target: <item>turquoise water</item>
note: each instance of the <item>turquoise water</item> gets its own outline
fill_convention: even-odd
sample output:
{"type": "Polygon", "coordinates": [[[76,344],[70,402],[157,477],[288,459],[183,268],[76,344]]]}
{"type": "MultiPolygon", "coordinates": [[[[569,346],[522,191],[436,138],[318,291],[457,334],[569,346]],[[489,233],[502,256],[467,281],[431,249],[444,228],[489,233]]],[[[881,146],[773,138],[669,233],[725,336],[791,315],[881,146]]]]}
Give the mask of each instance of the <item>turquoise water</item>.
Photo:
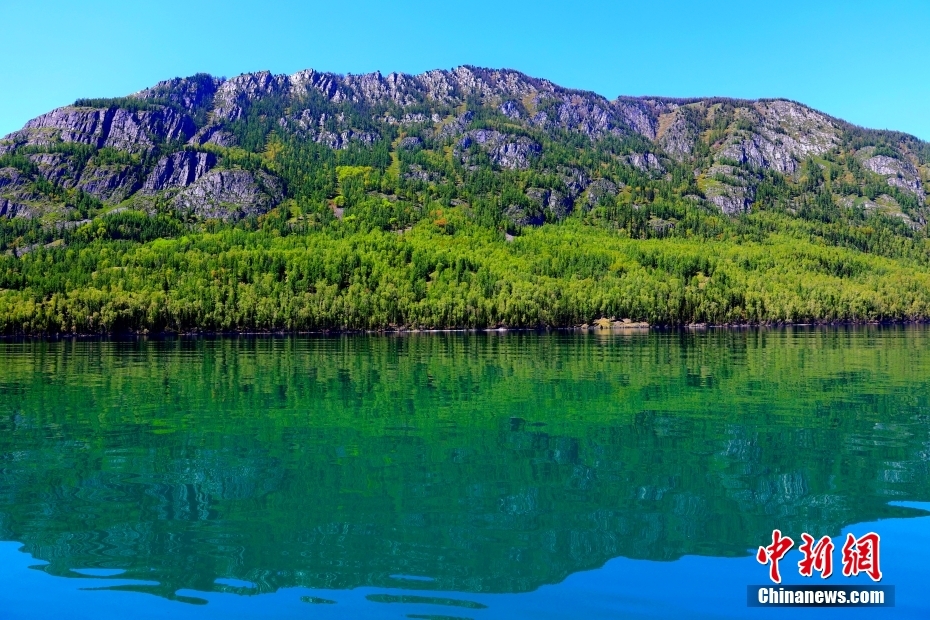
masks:
{"type": "MultiPolygon", "coordinates": [[[[884,585],[896,586],[896,608],[855,612],[888,617],[927,617],[926,591],[930,496],[930,330],[920,327],[640,333],[627,335],[517,334],[195,339],[148,341],[0,342],[0,541],[0,610],[10,618],[109,617],[450,617],[465,618],[762,617],[798,615],[799,610],[746,608],[746,585],[765,583],[768,571],[751,557],[777,527],[799,541],[801,532],[834,536],[880,532],[884,585]]],[[[787,583],[799,583],[796,549],[781,564],[787,583]]],[[[813,609],[808,616],[846,617],[848,609],[813,609]]],[[[835,574],[828,583],[862,583],[835,574]]]]}

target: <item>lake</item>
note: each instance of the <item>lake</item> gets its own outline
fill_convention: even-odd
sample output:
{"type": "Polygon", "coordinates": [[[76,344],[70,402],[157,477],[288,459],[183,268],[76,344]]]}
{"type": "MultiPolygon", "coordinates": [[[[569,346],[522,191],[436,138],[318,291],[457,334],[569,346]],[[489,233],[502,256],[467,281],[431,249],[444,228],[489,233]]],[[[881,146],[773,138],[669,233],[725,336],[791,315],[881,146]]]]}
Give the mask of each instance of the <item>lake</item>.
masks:
{"type": "MultiPolygon", "coordinates": [[[[896,586],[896,606],[858,613],[888,617],[928,617],[930,510],[930,328],[912,326],[593,333],[497,333],[209,338],[112,341],[0,341],[0,568],[0,618],[507,618],[844,617],[844,609],[764,609],[747,607],[747,585],[768,583],[768,570],[753,557],[778,528],[800,542],[801,532],[833,537],[838,553],[846,532],[881,534],[883,584],[896,586]]],[[[814,583],[797,575],[797,545],[781,563],[786,583],[814,583]]],[[[871,583],[868,578],[834,575],[826,584],[871,583]]]]}

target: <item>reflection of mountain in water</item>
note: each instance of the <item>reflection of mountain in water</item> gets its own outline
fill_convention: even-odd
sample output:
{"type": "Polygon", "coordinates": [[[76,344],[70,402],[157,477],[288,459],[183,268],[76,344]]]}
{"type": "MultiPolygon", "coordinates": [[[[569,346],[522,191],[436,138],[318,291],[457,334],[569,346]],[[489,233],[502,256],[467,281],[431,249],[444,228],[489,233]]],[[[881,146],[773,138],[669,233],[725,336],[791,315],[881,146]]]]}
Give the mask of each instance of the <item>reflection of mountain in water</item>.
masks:
{"type": "Polygon", "coordinates": [[[928,331],[918,329],[670,334],[617,338],[533,335],[234,340],[136,343],[0,343],[0,536],[21,541],[56,574],[87,567],[127,567],[126,577],[162,582],[151,591],[170,597],[178,588],[217,589],[216,577],[251,580],[261,592],[293,584],[330,588],[399,584],[392,574],[435,577],[417,587],[464,591],[527,591],[620,556],[671,561],[685,554],[741,556],[780,527],[787,532],[837,535],[843,525],[912,511],[886,506],[890,500],[929,500],[928,331]]]}

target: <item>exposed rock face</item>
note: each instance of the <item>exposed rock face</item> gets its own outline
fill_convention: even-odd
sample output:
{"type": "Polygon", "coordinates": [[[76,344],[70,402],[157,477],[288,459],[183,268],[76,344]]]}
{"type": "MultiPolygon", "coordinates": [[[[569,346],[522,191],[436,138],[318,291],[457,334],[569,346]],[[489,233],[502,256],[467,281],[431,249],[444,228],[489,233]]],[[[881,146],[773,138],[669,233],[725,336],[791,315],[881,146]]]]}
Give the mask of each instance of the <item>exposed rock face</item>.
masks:
{"type": "Polygon", "coordinates": [[[152,137],[157,136],[160,142],[186,142],[194,133],[196,129],[192,120],[189,116],[181,114],[170,108],[164,108],[156,111],[133,112],[128,110],[118,109],[113,115],[108,134],[104,140],[103,146],[129,151],[150,148],[154,143],[152,137]]]}
{"type": "Polygon", "coordinates": [[[924,197],[924,189],[916,168],[909,162],[883,155],[878,155],[867,159],[862,163],[865,168],[875,173],[886,177],[887,183],[914,195],[922,201],[924,197]]]}
{"type": "Polygon", "coordinates": [[[321,94],[327,99],[337,103],[348,98],[345,92],[339,75],[330,73],[323,73],[310,69],[295,73],[288,78],[288,86],[291,94],[298,97],[305,96],[311,91],[315,91],[321,94]]]}
{"type": "Polygon", "coordinates": [[[18,144],[31,145],[48,145],[58,141],[103,146],[115,111],[111,110],[63,107],[26,122],[24,129],[9,136],[18,144]]]}
{"type": "Polygon", "coordinates": [[[749,120],[753,123],[761,121],[758,133],[766,140],[777,146],[782,146],[784,151],[799,161],[811,155],[822,155],[838,144],[840,140],[840,129],[836,123],[821,113],[794,102],[781,100],[755,102],[752,107],[758,117],[749,113],[749,120]]]}
{"type": "Polygon", "coordinates": [[[545,221],[545,217],[541,211],[537,209],[531,209],[521,205],[510,205],[504,212],[505,217],[518,226],[541,226],[545,221]]]}
{"type": "Polygon", "coordinates": [[[487,151],[492,162],[500,167],[510,169],[525,169],[529,167],[531,158],[539,155],[542,149],[539,144],[525,137],[515,137],[504,134],[497,131],[480,129],[468,132],[458,145],[459,152],[463,152],[463,159],[467,158],[464,153],[473,144],[477,144],[487,151]]]}
{"type": "Polygon", "coordinates": [[[474,118],[474,113],[470,111],[466,111],[441,127],[438,134],[442,137],[448,137],[460,135],[464,132],[467,126],[471,123],[474,118]]]}
{"type": "Polygon", "coordinates": [[[529,188],[526,193],[528,198],[543,211],[549,214],[551,218],[558,221],[568,216],[573,211],[573,203],[572,199],[555,190],[539,188],[529,188]]]}
{"type": "Polygon", "coordinates": [[[469,66],[462,66],[450,71],[433,70],[414,77],[426,94],[426,98],[439,102],[450,102],[457,98],[463,98],[467,96],[517,98],[539,92],[554,92],[558,89],[551,82],[530,77],[516,71],[487,69],[469,66]]]}
{"type": "Polygon", "coordinates": [[[720,208],[725,214],[731,215],[748,212],[755,198],[755,188],[751,178],[744,172],[732,166],[718,164],[713,166],[708,172],[708,176],[713,178],[708,180],[705,191],[708,201],[720,208]]]}
{"type": "Polygon", "coordinates": [[[358,102],[375,103],[389,100],[401,106],[407,106],[415,104],[421,99],[420,86],[415,77],[397,73],[392,73],[385,77],[379,72],[369,74],[359,75],[347,75],[343,80],[343,84],[352,94],[352,100],[358,102]]]}
{"type": "Polygon", "coordinates": [[[194,146],[214,145],[222,147],[231,147],[236,145],[236,139],[230,132],[226,131],[220,126],[213,126],[212,125],[203,128],[196,133],[187,143],[194,146]]]}
{"type": "Polygon", "coordinates": [[[380,135],[373,132],[357,131],[347,126],[345,119],[341,115],[335,116],[324,113],[318,117],[308,109],[301,112],[281,119],[277,122],[282,129],[295,131],[304,138],[337,150],[347,148],[352,141],[367,145],[371,145],[380,139],[380,135]]]}
{"type": "Polygon", "coordinates": [[[435,114],[428,116],[422,113],[406,113],[399,119],[389,115],[384,118],[385,122],[390,125],[396,125],[409,126],[419,124],[431,123],[436,123],[440,122],[441,118],[438,114],[435,114]]]}
{"type": "Polygon", "coordinates": [[[0,169],[0,192],[3,192],[23,186],[26,182],[19,170],[18,169],[10,167],[0,169]]]}
{"type": "Polygon", "coordinates": [[[747,187],[722,184],[707,189],[707,199],[721,209],[721,211],[728,215],[732,215],[749,211],[753,198],[752,194],[747,187]]]}
{"type": "Polygon", "coordinates": [[[614,103],[614,108],[619,116],[626,125],[635,132],[651,140],[656,138],[658,127],[658,115],[644,101],[626,98],[618,98],[614,103]]]}
{"type": "Polygon", "coordinates": [[[168,102],[191,113],[200,108],[210,107],[212,105],[213,97],[224,80],[207,75],[199,75],[186,78],[176,78],[160,82],[155,86],[136,93],[134,96],[140,99],[168,102]]]}
{"type": "Polygon", "coordinates": [[[258,73],[241,75],[226,81],[220,85],[214,96],[214,102],[213,117],[216,122],[220,120],[228,122],[239,120],[251,104],[258,98],[282,94],[288,91],[289,79],[285,76],[273,76],[270,72],[264,71],[258,73]]]}
{"type": "Polygon", "coordinates": [[[664,172],[664,168],[658,158],[652,153],[635,153],[625,157],[628,164],[636,168],[645,172],[650,172],[655,171],[660,172],[664,172]]]}
{"type": "Polygon", "coordinates": [[[58,109],[29,121],[23,130],[10,135],[8,139],[18,146],[49,146],[59,142],[67,142],[90,145],[99,148],[107,147],[128,151],[146,150],[154,146],[154,136],[161,142],[187,141],[196,131],[192,118],[167,107],[148,111],[133,111],[119,108],[97,109],[68,106],[58,109]]]}
{"type": "Polygon", "coordinates": [[[430,171],[426,170],[417,164],[409,165],[408,171],[404,175],[405,178],[409,180],[419,181],[428,183],[433,182],[439,179],[439,175],[430,171]]]}
{"type": "MultiPolygon", "coordinates": [[[[543,144],[570,140],[572,149],[587,144],[597,149],[622,145],[616,160],[656,178],[681,173],[684,164],[706,188],[707,199],[728,214],[750,209],[762,169],[797,177],[802,160],[846,145],[848,126],[800,104],[784,100],[680,99],[620,97],[612,101],[594,93],[572,90],[513,71],[464,66],[448,71],[431,71],[418,75],[369,73],[361,75],[344,75],[306,70],[287,76],[261,72],[225,79],[202,75],[165,81],[121,100],[100,101],[101,108],[66,106],[30,121],[24,128],[0,141],[0,155],[18,150],[38,168],[37,174],[63,189],[79,188],[109,203],[138,197],[143,202],[161,191],[182,208],[211,217],[235,218],[266,210],[278,200],[283,182],[264,174],[215,169],[217,158],[208,152],[183,152],[181,147],[217,152],[236,146],[262,150],[261,140],[245,133],[238,122],[260,112],[282,140],[308,140],[334,150],[392,144],[394,158],[409,156],[404,150],[426,149],[428,158],[414,164],[402,159],[401,179],[423,183],[456,182],[436,159],[450,156],[472,169],[491,163],[505,170],[534,170],[523,187],[528,199],[508,210],[513,221],[531,223],[563,218],[575,208],[593,207],[619,192],[621,174],[591,182],[591,177],[611,176],[607,169],[568,168],[548,163],[543,144]],[[97,154],[104,147],[133,154],[97,154]]],[[[864,167],[885,178],[888,184],[925,201],[924,186],[914,163],[862,149],[858,156],[864,167]]],[[[42,214],[49,197],[39,195],[31,177],[14,189],[0,189],[0,195],[21,213],[42,214]]],[[[920,149],[900,151],[925,165],[920,149]]]]}
{"type": "Polygon", "coordinates": [[[317,143],[322,144],[332,149],[337,150],[348,148],[351,142],[355,141],[365,145],[371,145],[380,139],[380,135],[370,132],[357,132],[350,130],[346,130],[338,133],[327,131],[321,131],[315,139],[317,143]]]}
{"type": "Polygon", "coordinates": [[[210,171],[216,164],[216,156],[211,153],[201,153],[189,151],[182,151],[161,159],[145,181],[142,189],[148,193],[159,191],[171,188],[186,187],[196,182],[210,171]]]}
{"type": "Polygon", "coordinates": [[[80,175],[82,170],[81,166],[74,159],[63,153],[45,153],[32,155],[28,158],[39,167],[43,177],[55,184],[67,188],[74,187],[76,182],[80,175]]]}
{"type": "Polygon", "coordinates": [[[17,169],[9,167],[0,169],[0,217],[9,218],[18,217],[27,217],[31,214],[26,206],[17,201],[20,192],[28,182],[17,169]]]}
{"type": "Polygon", "coordinates": [[[691,155],[700,131],[692,115],[688,114],[686,110],[679,108],[661,117],[657,136],[657,141],[668,154],[680,161],[691,155]]]}
{"type": "Polygon", "coordinates": [[[28,181],[16,168],[7,167],[0,169],[0,217],[10,218],[17,217],[31,217],[32,213],[31,209],[23,202],[31,198],[27,189],[28,181]]]}
{"type": "Polygon", "coordinates": [[[522,118],[522,115],[518,106],[515,102],[511,100],[506,100],[500,107],[500,112],[511,119],[518,120],[522,118]]]}
{"type": "MultiPolygon", "coordinates": [[[[867,159],[863,162],[863,166],[871,171],[884,176],[894,176],[903,173],[906,165],[897,159],[883,155],[878,155],[867,159]]],[[[916,174],[916,169],[913,173],[916,174]]]]}
{"type": "Polygon", "coordinates": [[[584,171],[574,168],[561,167],[554,173],[562,182],[565,191],[541,188],[527,188],[526,195],[537,208],[536,210],[522,210],[516,206],[511,206],[507,213],[511,220],[520,225],[541,225],[546,219],[561,220],[571,214],[576,205],[589,208],[598,204],[606,197],[616,195],[618,189],[616,184],[606,179],[597,179],[592,182],[584,171]]]}
{"type": "Polygon", "coordinates": [[[798,169],[798,162],[811,155],[822,155],[838,144],[840,139],[840,129],[836,123],[824,115],[791,101],[775,100],[771,101],[716,103],[712,101],[696,101],[692,103],[657,106],[657,110],[666,110],[660,114],[656,140],[670,156],[682,161],[691,155],[704,130],[713,127],[719,128],[718,119],[725,118],[727,132],[723,143],[711,145],[718,161],[730,162],[792,174],[798,169]]]}
{"type": "Polygon", "coordinates": [[[262,172],[252,173],[242,170],[214,170],[201,178],[178,194],[173,203],[176,208],[182,211],[189,211],[202,218],[229,220],[236,220],[253,215],[259,215],[270,210],[280,202],[282,195],[280,184],[277,180],[262,172]]]}
{"type": "Polygon", "coordinates": [[[6,198],[0,197],[0,217],[9,218],[21,217],[28,218],[32,217],[32,213],[26,205],[13,202],[6,198]]]}
{"type": "Polygon", "coordinates": [[[585,192],[586,196],[586,202],[589,207],[593,207],[604,202],[606,198],[611,197],[616,195],[618,189],[616,184],[609,180],[604,178],[592,181],[585,192]]]}
{"type": "Polygon", "coordinates": [[[588,175],[585,171],[574,168],[559,167],[558,174],[565,186],[568,196],[573,199],[580,195],[587,187],[590,182],[588,175]]]}
{"type": "Polygon", "coordinates": [[[136,167],[124,165],[122,166],[114,166],[94,167],[87,170],[83,173],[77,186],[83,191],[105,202],[118,203],[139,189],[142,183],[136,167]]]}
{"type": "Polygon", "coordinates": [[[797,168],[797,163],[788,150],[782,145],[777,145],[757,135],[753,135],[747,138],[737,140],[729,144],[718,153],[718,161],[732,161],[742,165],[746,165],[758,168],[774,169],[783,173],[793,173],[797,168]]]}
{"type": "Polygon", "coordinates": [[[794,174],[797,170],[799,161],[811,155],[821,155],[834,147],[838,140],[838,128],[826,117],[795,103],[784,101],[758,102],[750,109],[745,110],[742,116],[756,131],[740,131],[735,133],[717,155],[718,160],[727,160],[759,168],[772,169],[785,174],[794,174]]]}
{"type": "Polygon", "coordinates": [[[583,96],[573,96],[565,99],[558,109],[557,123],[560,127],[581,133],[589,137],[598,137],[610,133],[622,133],[616,118],[612,113],[608,105],[602,105],[597,102],[592,102],[583,96]]]}
{"type": "Polygon", "coordinates": [[[412,137],[407,137],[401,140],[398,147],[405,149],[414,149],[422,146],[423,142],[421,138],[414,136],[410,136],[412,137]]]}

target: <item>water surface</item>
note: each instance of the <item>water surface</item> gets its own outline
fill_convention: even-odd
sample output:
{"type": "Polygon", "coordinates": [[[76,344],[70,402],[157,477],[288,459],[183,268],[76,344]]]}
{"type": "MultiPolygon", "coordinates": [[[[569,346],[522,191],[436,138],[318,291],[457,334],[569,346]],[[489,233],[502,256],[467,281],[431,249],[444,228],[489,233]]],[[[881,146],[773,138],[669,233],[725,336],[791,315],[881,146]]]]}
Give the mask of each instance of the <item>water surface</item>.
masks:
{"type": "Polygon", "coordinates": [[[625,335],[523,333],[127,341],[0,342],[0,539],[17,543],[0,544],[0,605],[15,617],[58,617],[76,605],[90,618],[150,613],[152,617],[255,617],[572,617],[583,602],[588,617],[674,617],[684,612],[711,617],[771,616],[788,610],[747,610],[745,585],[764,582],[767,572],[749,556],[778,527],[798,540],[801,532],[834,536],[871,527],[883,534],[885,582],[898,587],[897,617],[930,613],[915,584],[930,577],[919,548],[930,523],[919,502],[930,502],[930,330],[904,327],[646,333],[625,335]],[[691,591],[690,600],[669,594],[670,587],[691,591]]]}

